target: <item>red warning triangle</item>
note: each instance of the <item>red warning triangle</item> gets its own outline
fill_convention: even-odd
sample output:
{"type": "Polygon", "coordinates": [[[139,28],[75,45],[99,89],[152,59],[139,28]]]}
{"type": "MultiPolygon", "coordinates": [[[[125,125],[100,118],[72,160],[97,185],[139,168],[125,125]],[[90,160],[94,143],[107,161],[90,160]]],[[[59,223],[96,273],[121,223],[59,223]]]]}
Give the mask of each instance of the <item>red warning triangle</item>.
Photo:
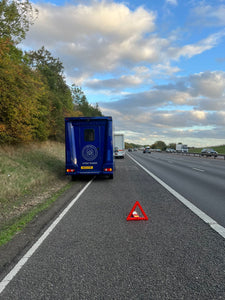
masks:
{"type": "Polygon", "coordinates": [[[127,218],[127,221],[136,220],[148,220],[148,218],[146,214],[138,201],[136,201],[134,205],[127,218]],[[136,211],[135,212],[135,208],[138,206],[139,207],[143,215],[143,217],[140,217],[136,211]]]}

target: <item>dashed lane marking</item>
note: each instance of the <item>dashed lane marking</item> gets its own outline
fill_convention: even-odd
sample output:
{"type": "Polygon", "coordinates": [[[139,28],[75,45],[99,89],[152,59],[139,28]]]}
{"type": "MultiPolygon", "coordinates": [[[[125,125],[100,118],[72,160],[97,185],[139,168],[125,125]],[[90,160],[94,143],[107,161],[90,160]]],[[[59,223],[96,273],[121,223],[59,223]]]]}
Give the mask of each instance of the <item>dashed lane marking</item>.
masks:
{"type": "Polygon", "coordinates": [[[148,170],[132,157],[132,156],[128,155],[128,157],[131,159],[138,165],[147,173],[152,177],[165,188],[181,202],[193,212],[206,223],[214,230],[218,233],[224,238],[225,238],[225,228],[217,223],[217,222],[198,208],[188,200],[177,192],[172,188],[155,175],[148,170]]]}
{"type": "Polygon", "coordinates": [[[191,168],[194,170],[201,172],[205,172],[206,171],[201,169],[195,168],[191,168]]]}

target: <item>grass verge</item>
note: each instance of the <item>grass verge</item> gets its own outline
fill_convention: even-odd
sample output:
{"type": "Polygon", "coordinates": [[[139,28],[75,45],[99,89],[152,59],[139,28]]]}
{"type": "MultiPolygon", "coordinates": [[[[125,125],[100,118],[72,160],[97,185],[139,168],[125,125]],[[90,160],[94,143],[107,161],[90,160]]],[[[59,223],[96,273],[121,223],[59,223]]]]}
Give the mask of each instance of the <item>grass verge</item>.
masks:
{"type": "Polygon", "coordinates": [[[49,142],[15,146],[1,146],[0,149],[0,245],[7,243],[15,234],[23,229],[37,214],[50,206],[64,190],[70,187],[70,179],[64,175],[65,161],[65,148],[63,143],[49,142]]]}
{"type": "Polygon", "coordinates": [[[43,203],[39,204],[35,207],[29,211],[16,218],[10,222],[12,224],[5,224],[5,226],[1,229],[0,234],[0,246],[5,244],[13,238],[13,236],[25,228],[26,225],[34,219],[37,215],[39,213],[50,207],[50,205],[56,201],[60,195],[62,195],[65,191],[71,187],[71,183],[69,183],[61,189],[55,194],[52,197],[48,199],[43,203]]]}
{"type": "Polygon", "coordinates": [[[205,147],[201,148],[190,148],[189,151],[191,153],[200,153],[202,149],[206,148],[210,148],[210,149],[212,148],[220,154],[225,154],[225,145],[222,145],[220,146],[205,147]]]}

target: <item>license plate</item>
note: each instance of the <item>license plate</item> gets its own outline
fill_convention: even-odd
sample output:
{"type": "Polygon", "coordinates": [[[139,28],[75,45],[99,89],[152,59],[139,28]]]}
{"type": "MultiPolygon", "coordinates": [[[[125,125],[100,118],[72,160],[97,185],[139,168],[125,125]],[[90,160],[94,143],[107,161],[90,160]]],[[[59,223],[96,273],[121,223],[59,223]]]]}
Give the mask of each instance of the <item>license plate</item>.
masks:
{"type": "Polygon", "coordinates": [[[81,169],[84,170],[85,168],[85,170],[89,169],[93,169],[93,166],[81,166],[81,169]]]}

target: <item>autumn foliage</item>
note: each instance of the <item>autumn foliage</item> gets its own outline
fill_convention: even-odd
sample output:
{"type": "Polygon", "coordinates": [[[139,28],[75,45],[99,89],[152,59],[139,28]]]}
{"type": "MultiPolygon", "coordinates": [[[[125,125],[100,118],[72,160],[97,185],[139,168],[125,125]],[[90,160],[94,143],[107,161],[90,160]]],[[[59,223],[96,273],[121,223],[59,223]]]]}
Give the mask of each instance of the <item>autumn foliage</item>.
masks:
{"type": "Polygon", "coordinates": [[[30,13],[32,9],[28,1],[26,1],[27,9],[20,10],[20,1],[17,2],[4,0],[0,5],[0,22],[1,26],[0,31],[0,144],[8,143],[12,144],[51,139],[62,141],[64,138],[64,117],[69,116],[97,116],[102,115],[97,105],[93,106],[89,104],[81,88],[75,86],[69,87],[66,83],[63,73],[63,66],[59,59],[52,56],[50,52],[43,47],[36,51],[32,51],[24,53],[17,48],[17,42],[25,37],[25,33],[29,28],[29,21],[30,13]],[[14,30],[10,33],[10,22],[14,22],[14,30]],[[23,15],[19,16],[22,10],[23,15]],[[18,28],[15,27],[18,22],[18,28]],[[22,22],[19,21],[21,17],[22,22]]]}

